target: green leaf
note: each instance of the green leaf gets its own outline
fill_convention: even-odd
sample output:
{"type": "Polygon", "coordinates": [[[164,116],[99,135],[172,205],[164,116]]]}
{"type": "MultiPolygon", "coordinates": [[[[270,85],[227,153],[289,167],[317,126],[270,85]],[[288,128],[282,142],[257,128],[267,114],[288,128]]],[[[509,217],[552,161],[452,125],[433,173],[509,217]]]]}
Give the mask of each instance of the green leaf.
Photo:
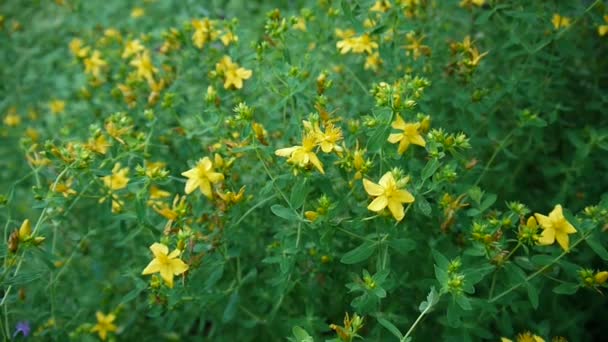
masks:
{"type": "Polygon", "coordinates": [[[42,277],[45,274],[40,270],[35,270],[33,271],[22,271],[16,275],[7,279],[3,280],[2,285],[5,286],[15,286],[24,285],[32,282],[42,277]]]}
{"type": "Polygon", "coordinates": [[[403,337],[403,335],[398,328],[389,321],[383,318],[377,318],[378,322],[384,327],[388,330],[396,337],[400,339],[404,338],[403,337]]]}
{"type": "Polygon", "coordinates": [[[224,263],[218,263],[220,264],[216,264],[213,268],[213,270],[208,277],[205,282],[205,288],[209,289],[213,286],[220,280],[223,275],[224,271],[224,263]]]}
{"type": "Polygon", "coordinates": [[[554,288],[553,287],[553,292],[557,294],[567,295],[571,295],[577,292],[579,288],[579,284],[569,283],[563,283],[554,288]]]}
{"type": "Polygon", "coordinates": [[[121,299],[120,304],[123,304],[129,302],[137,297],[145,288],[135,288],[129,292],[121,299]]]}
{"type": "Polygon", "coordinates": [[[290,200],[291,205],[295,208],[300,208],[303,204],[306,197],[310,191],[311,187],[307,186],[306,178],[300,178],[296,184],[293,188],[291,193],[290,200]]]}
{"type": "Polygon", "coordinates": [[[422,302],[419,306],[419,311],[424,312],[422,311],[428,310],[438,303],[440,296],[437,292],[435,288],[436,287],[431,287],[431,288],[427,296],[426,300],[422,302]]]}
{"type": "Polygon", "coordinates": [[[481,204],[480,203],[480,208],[479,208],[482,212],[489,208],[492,204],[494,204],[497,198],[497,195],[495,194],[487,194],[489,195],[485,196],[481,204]]]}
{"type": "Polygon", "coordinates": [[[472,307],[469,300],[466,296],[461,294],[462,295],[457,295],[455,296],[455,300],[459,307],[467,311],[472,310],[472,307]]]}
{"type": "Polygon", "coordinates": [[[298,326],[294,326],[292,329],[292,332],[295,338],[296,338],[296,342],[314,342],[313,338],[309,335],[307,331],[302,328],[298,326]]]}
{"type": "Polygon", "coordinates": [[[442,269],[447,270],[447,269],[449,265],[449,260],[439,252],[435,250],[432,250],[433,257],[438,267],[442,269]]]}
{"type": "Polygon", "coordinates": [[[301,220],[299,216],[297,216],[295,212],[292,210],[281,205],[277,204],[276,204],[272,206],[271,207],[271,211],[277,216],[289,221],[297,221],[301,220]]]}
{"type": "Polygon", "coordinates": [[[538,267],[541,267],[549,264],[555,261],[555,257],[549,255],[543,254],[539,254],[531,257],[530,262],[531,260],[531,263],[538,267]]]}
{"type": "Polygon", "coordinates": [[[428,217],[432,216],[431,215],[432,209],[429,203],[423,196],[420,196],[416,198],[415,204],[422,214],[428,217]]]}
{"type": "MultiPolygon", "coordinates": [[[[361,23],[356,18],[353,12],[351,7],[350,2],[354,2],[351,0],[352,1],[346,0],[342,0],[341,2],[341,6],[343,11],[346,18],[350,20],[352,25],[354,26],[357,31],[361,30],[361,23]]],[[[355,1],[355,6],[357,5],[355,1]]]]}
{"type": "Polygon", "coordinates": [[[513,263],[507,263],[504,268],[507,276],[511,281],[513,283],[518,283],[522,281],[525,281],[526,277],[526,275],[524,271],[513,263]]]}
{"type": "Polygon", "coordinates": [[[414,241],[410,239],[402,238],[404,239],[398,239],[392,240],[389,242],[389,246],[394,249],[397,253],[404,254],[415,249],[416,245],[415,241],[414,241]]]}
{"type": "Polygon", "coordinates": [[[462,310],[455,300],[451,300],[448,304],[447,311],[447,321],[450,326],[456,328],[461,326],[462,324],[461,318],[462,314],[462,310]]]}
{"type": "Polygon", "coordinates": [[[230,297],[230,298],[223,313],[222,321],[227,322],[231,321],[234,317],[236,313],[238,305],[239,300],[239,296],[238,291],[234,291],[230,297]]]}
{"type": "Polygon", "coordinates": [[[435,274],[436,278],[441,285],[444,286],[447,284],[448,280],[448,275],[446,270],[441,268],[436,265],[434,265],[435,274]]]}
{"type": "Polygon", "coordinates": [[[471,285],[474,285],[481,281],[487,275],[493,271],[496,267],[492,265],[488,265],[486,266],[482,266],[469,269],[463,272],[465,276],[466,282],[467,283],[471,285]]]}
{"type": "Polygon", "coordinates": [[[363,244],[356,248],[344,254],[342,258],[341,257],[341,262],[345,264],[353,264],[361,262],[367,260],[373,253],[376,247],[376,243],[370,242],[364,242],[363,244]]]}
{"type": "Polygon", "coordinates": [[[528,283],[527,285],[527,289],[528,297],[530,301],[532,306],[535,310],[538,309],[539,303],[539,298],[538,289],[533,285],[528,283]]]}
{"type": "Polygon", "coordinates": [[[369,139],[366,146],[368,151],[373,152],[377,152],[386,140],[387,138],[387,127],[383,125],[380,125],[382,126],[376,128],[376,129],[372,135],[369,139]]]}
{"type": "Polygon", "coordinates": [[[425,180],[429,178],[436,172],[440,165],[440,162],[436,159],[432,159],[426,164],[421,173],[421,180],[425,180]]]}
{"type": "Polygon", "coordinates": [[[590,248],[599,256],[605,261],[608,261],[608,252],[604,246],[599,242],[599,238],[596,234],[592,234],[594,235],[589,236],[585,241],[590,248]]]}

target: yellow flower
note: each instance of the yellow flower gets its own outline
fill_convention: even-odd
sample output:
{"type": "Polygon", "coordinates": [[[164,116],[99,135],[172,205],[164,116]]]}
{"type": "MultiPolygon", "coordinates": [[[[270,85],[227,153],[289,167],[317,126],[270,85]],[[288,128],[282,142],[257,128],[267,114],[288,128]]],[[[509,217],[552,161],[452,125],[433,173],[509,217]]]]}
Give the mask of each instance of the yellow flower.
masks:
{"type": "Polygon", "coordinates": [[[129,126],[117,127],[116,123],[114,121],[108,120],[105,125],[105,128],[107,132],[110,136],[118,141],[122,144],[125,144],[125,142],[122,138],[123,135],[128,134],[130,133],[133,127],[134,126],[129,126]]]}
{"type": "Polygon", "coordinates": [[[80,58],[85,58],[88,54],[90,48],[83,45],[83,41],[81,39],[75,38],[69,43],[69,48],[71,52],[75,57],[80,58]]]}
{"type": "Polygon", "coordinates": [[[307,31],[306,20],[304,17],[298,17],[297,16],[296,21],[292,26],[294,29],[299,30],[303,32],[305,32],[307,31]]]}
{"type": "Polygon", "coordinates": [[[469,49],[470,58],[469,60],[465,60],[465,64],[466,64],[470,67],[477,67],[482,58],[486,56],[488,53],[488,51],[485,52],[480,54],[477,48],[473,48],[469,49]]]}
{"type": "Polygon", "coordinates": [[[218,195],[227,205],[236,204],[240,202],[244,199],[244,196],[245,186],[242,186],[237,193],[231,191],[225,192],[227,193],[222,193],[218,191],[218,195]]]}
{"type": "Polygon", "coordinates": [[[374,53],[366,57],[364,68],[365,70],[369,70],[378,71],[379,67],[381,66],[383,62],[378,52],[374,52],[374,53]]]}
{"type": "Polygon", "coordinates": [[[112,170],[112,174],[107,176],[102,177],[103,182],[106,187],[112,190],[118,190],[122,189],[126,187],[129,180],[129,178],[126,178],[130,168],[126,167],[121,169],[121,163],[116,163],[112,170]]]}
{"type": "Polygon", "coordinates": [[[403,131],[402,133],[393,133],[389,135],[388,141],[394,144],[399,142],[398,153],[403,154],[408,148],[410,144],[418,145],[423,147],[426,145],[425,141],[419,131],[420,125],[419,123],[407,123],[397,114],[395,121],[391,124],[392,128],[403,131]]]}
{"type": "Polygon", "coordinates": [[[238,42],[238,36],[233,33],[232,31],[228,31],[220,37],[220,39],[225,46],[228,46],[229,44],[238,42]]]}
{"type": "Polygon", "coordinates": [[[569,235],[578,232],[571,223],[567,221],[563,214],[562,206],[558,204],[549,215],[548,217],[539,213],[535,213],[535,217],[540,225],[544,229],[539,240],[540,245],[550,245],[557,241],[564,251],[569,249],[569,235]]]}
{"type": "Polygon", "coordinates": [[[367,207],[370,211],[379,212],[388,207],[388,208],[392,215],[397,221],[401,221],[404,216],[404,212],[403,203],[412,203],[415,199],[413,195],[406,190],[400,189],[391,172],[389,171],[382,176],[378,184],[376,184],[366,179],[363,179],[363,185],[367,193],[375,198],[367,207]]]}
{"type": "Polygon", "coordinates": [[[185,193],[188,194],[192,193],[195,189],[199,188],[202,193],[208,198],[212,198],[213,195],[212,191],[211,184],[215,184],[224,180],[224,175],[214,171],[213,164],[211,160],[207,157],[200,159],[195,167],[182,173],[182,175],[188,178],[185,188],[185,193]]]}
{"type": "Polygon", "coordinates": [[[142,8],[140,7],[136,7],[132,9],[131,16],[133,18],[139,18],[143,16],[144,16],[145,12],[146,11],[142,8]]]}
{"type": "Polygon", "coordinates": [[[100,134],[95,138],[91,138],[87,143],[85,146],[88,149],[93,152],[104,155],[106,154],[108,149],[111,145],[107,140],[104,135],[100,134]]]}
{"type": "Polygon", "coordinates": [[[107,66],[107,62],[101,58],[101,54],[98,50],[94,50],[92,55],[84,60],[85,69],[85,73],[92,75],[96,78],[98,78],[101,72],[101,70],[107,66]]]}
{"type": "Polygon", "coordinates": [[[171,192],[165,191],[154,185],[153,184],[150,188],[150,192],[149,199],[147,203],[150,206],[163,204],[160,200],[171,196],[171,192]]]}
{"type": "Polygon", "coordinates": [[[64,112],[66,104],[65,101],[56,99],[49,102],[49,107],[50,111],[54,114],[58,114],[64,112]]]}
{"type": "Polygon", "coordinates": [[[228,56],[224,56],[216,66],[216,70],[218,74],[223,75],[225,79],[224,84],[224,88],[228,89],[232,88],[241,89],[243,85],[243,80],[249,79],[252,75],[252,71],[241,67],[237,64],[232,62],[231,58],[228,56]]]}
{"type": "Polygon", "coordinates": [[[58,182],[52,190],[55,192],[60,193],[66,198],[77,194],[77,192],[76,191],[72,189],[73,179],[74,178],[70,178],[63,182],[58,182]]]}
{"type": "Polygon", "coordinates": [[[461,7],[466,8],[470,8],[473,6],[481,7],[485,4],[485,0],[462,0],[459,5],[461,7]]]}
{"type": "Polygon", "coordinates": [[[216,38],[217,34],[213,27],[213,22],[208,19],[209,18],[205,18],[201,20],[196,19],[192,20],[191,24],[194,30],[192,37],[193,44],[198,48],[202,49],[207,42],[216,38]]]}
{"type": "Polygon", "coordinates": [[[329,153],[333,151],[341,152],[343,148],[337,145],[343,138],[342,132],[340,128],[335,126],[330,123],[326,123],[324,129],[325,127],[325,132],[320,131],[318,137],[318,143],[324,153],[329,153]]]}
{"type": "Polygon", "coordinates": [[[31,236],[32,231],[31,228],[31,224],[29,220],[30,219],[25,219],[19,229],[18,234],[19,240],[24,241],[31,236]]]}
{"type": "Polygon", "coordinates": [[[160,202],[153,204],[153,209],[159,214],[169,220],[172,221],[176,220],[181,214],[185,213],[186,209],[186,196],[181,197],[177,194],[174,199],[171,207],[165,203],[160,202]]]}
{"type": "MultiPolygon", "coordinates": [[[[345,54],[351,52],[358,54],[365,53],[371,54],[373,50],[378,48],[378,44],[372,40],[368,34],[364,34],[360,36],[355,36],[349,37],[351,31],[345,31],[348,32],[344,34],[345,38],[342,40],[337,42],[336,46],[340,51],[341,54],[345,54]]],[[[342,35],[342,31],[337,30],[336,32],[337,36],[339,31],[342,35]]]]}
{"type": "Polygon", "coordinates": [[[339,153],[343,150],[337,143],[343,139],[343,135],[340,127],[336,127],[331,123],[325,123],[325,133],[321,130],[318,124],[314,125],[308,121],[303,121],[303,124],[306,130],[307,134],[313,136],[315,140],[314,144],[321,147],[321,150],[325,153],[330,153],[334,150],[339,153]]]}
{"type": "Polygon", "coordinates": [[[17,112],[16,108],[15,107],[11,107],[8,111],[3,121],[3,122],[6,126],[13,127],[19,126],[21,123],[21,118],[17,112]]]}
{"type": "Polygon", "coordinates": [[[134,39],[136,40],[131,40],[127,42],[124,49],[121,58],[126,59],[132,56],[137,54],[142,51],[144,51],[145,48],[138,39],[134,39]]]}
{"type": "Polygon", "coordinates": [[[154,255],[154,258],[143,271],[141,275],[146,275],[158,272],[169,288],[173,288],[173,280],[174,276],[180,275],[188,270],[188,265],[178,258],[182,251],[176,249],[170,253],[166,245],[159,243],[155,243],[150,246],[150,249],[154,255]]]}
{"type": "Polygon", "coordinates": [[[314,151],[317,139],[313,134],[305,134],[302,140],[302,145],[295,146],[287,148],[283,148],[275,151],[275,155],[288,158],[287,162],[296,165],[300,167],[305,168],[312,164],[320,173],[324,174],[323,166],[314,151]]]}
{"type": "MultiPolygon", "coordinates": [[[[598,26],[598,33],[601,38],[607,34],[608,34],[608,25],[604,24],[606,25],[602,25],[598,26]]],[[[603,16],[604,22],[608,24],[608,15],[605,15],[603,16]]]]}
{"type": "Polygon", "coordinates": [[[414,60],[417,60],[421,55],[429,56],[431,53],[431,49],[427,46],[422,44],[425,36],[416,37],[415,32],[411,31],[406,35],[406,39],[409,45],[404,46],[406,50],[406,55],[413,55],[414,60]]]}
{"type": "Polygon", "coordinates": [[[149,51],[145,51],[140,54],[130,62],[130,65],[135,67],[137,76],[141,79],[144,79],[148,81],[153,81],[153,75],[158,71],[153,65],[151,60],[149,51]]]}
{"type": "Polygon", "coordinates": [[[104,31],[104,36],[111,39],[121,40],[121,34],[119,30],[113,28],[109,28],[104,31]]]}
{"type": "Polygon", "coordinates": [[[518,342],[544,342],[546,341],[542,338],[527,331],[528,332],[521,333],[517,335],[516,340],[518,342]]]}
{"type": "Polygon", "coordinates": [[[602,271],[595,274],[594,279],[597,284],[602,285],[608,280],[608,272],[606,271],[602,271]]]}
{"type": "Polygon", "coordinates": [[[564,17],[556,13],[556,14],[553,15],[552,19],[552,23],[555,29],[558,30],[562,28],[566,28],[570,26],[571,22],[571,19],[567,17],[564,17]]]}
{"type": "Polygon", "coordinates": [[[391,7],[391,5],[389,1],[385,0],[377,0],[371,8],[370,7],[370,12],[377,12],[384,13],[388,11],[391,7]]]}
{"type": "Polygon", "coordinates": [[[91,332],[97,332],[101,340],[104,341],[106,340],[108,332],[117,332],[117,326],[113,323],[116,318],[117,317],[113,314],[104,315],[102,312],[98,311],[96,313],[97,323],[91,330],[91,332]]]}

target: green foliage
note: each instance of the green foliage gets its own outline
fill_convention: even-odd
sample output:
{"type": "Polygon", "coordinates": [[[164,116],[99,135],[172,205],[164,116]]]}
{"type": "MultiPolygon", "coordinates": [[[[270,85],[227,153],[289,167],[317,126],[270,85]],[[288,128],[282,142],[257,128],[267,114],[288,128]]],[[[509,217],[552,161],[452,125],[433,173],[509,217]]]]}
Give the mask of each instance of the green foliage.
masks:
{"type": "Polygon", "coordinates": [[[347,341],[466,341],[564,337],[574,342],[600,339],[607,287],[608,167],[608,91],[608,8],[600,1],[395,0],[201,1],[60,1],[0,1],[0,161],[0,213],[5,243],[0,246],[0,329],[3,339],[80,340],[347,341]]]}

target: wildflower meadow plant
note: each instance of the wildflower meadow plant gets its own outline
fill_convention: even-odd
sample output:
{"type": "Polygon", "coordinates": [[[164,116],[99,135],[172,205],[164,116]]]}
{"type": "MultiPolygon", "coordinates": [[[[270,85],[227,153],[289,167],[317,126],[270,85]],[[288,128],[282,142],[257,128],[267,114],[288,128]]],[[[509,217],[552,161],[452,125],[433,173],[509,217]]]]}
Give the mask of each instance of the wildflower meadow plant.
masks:
{"type": "Polygon", "coordinates": [[[602,341],[608,284],[608,58],[608,6],[602,1],[446,0],[303,0],[157,1],[8,0],[0,2],[0,163],[0,211],[4,241],[0,250],[0,331],[4,340],[113,341],[485,341],[602,341]]]}

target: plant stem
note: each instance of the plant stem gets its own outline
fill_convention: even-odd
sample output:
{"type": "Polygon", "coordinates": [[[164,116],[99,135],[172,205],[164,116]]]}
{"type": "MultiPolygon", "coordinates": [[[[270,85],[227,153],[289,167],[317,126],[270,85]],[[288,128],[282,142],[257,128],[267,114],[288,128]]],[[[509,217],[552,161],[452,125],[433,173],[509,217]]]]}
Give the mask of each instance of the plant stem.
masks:
{"type": "Polygon", "coordinates": [[[429,304],[421,313],[417,318],[405,335],[402,340],[407,340],[407,339],[424,316],[425,316],[432,306],[430,303],[429,304]]]}
{"type": "Polygon", "coordinates": [[[483,177],[487,172],[489,168],[494,161],[497,156],[507,143],[515,132],[518,127],[515,127],[509,132],[506,137],[502,139],[497,147],[484,167],[484,168],[473,185],[473,187],[479,184],[479,183],[483,177]]]}
{"type": "MultiPolygon", "coordinates": [[[[570,252],[570,249],[563,252],[552,261],[527,277],[524,281],[515,285],[496,296],[490,299],[489,302],[492,303],[512,292],[542,273],[546,270],[551,267],[556,263],[562,258],[570,252]]],[[[571,247],[571,249],[575,247],[587,238],[590,234],[586,234],[580,239],[575,242],[571,247]]]]}

